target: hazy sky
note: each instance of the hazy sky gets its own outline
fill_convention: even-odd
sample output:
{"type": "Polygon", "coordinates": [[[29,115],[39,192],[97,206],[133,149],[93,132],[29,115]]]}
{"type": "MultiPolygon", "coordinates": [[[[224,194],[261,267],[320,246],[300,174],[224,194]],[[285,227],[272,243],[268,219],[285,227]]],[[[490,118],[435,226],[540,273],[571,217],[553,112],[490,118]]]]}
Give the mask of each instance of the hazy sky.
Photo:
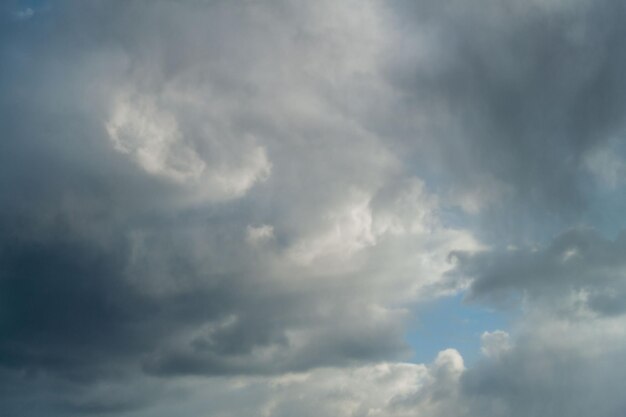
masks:
{"type": "Polygon", "coordinates": [[[626,3],[619,0],[7,0],[0,7],[0,411],[2,417],[77,416],[150,417],[624,417],[626,411],[626,157],[626,3]]]}

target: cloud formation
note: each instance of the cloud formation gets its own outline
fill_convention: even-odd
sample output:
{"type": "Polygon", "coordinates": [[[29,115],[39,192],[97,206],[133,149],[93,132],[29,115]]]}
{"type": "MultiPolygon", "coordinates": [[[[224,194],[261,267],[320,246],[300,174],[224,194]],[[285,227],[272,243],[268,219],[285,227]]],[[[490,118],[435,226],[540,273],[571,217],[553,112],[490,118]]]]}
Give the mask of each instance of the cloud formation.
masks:
{"type": "Polygon", "coordinates": [[[14,2],[0,9],[0,109],[3,138],[0,144],[0,407],[14,416],[122,415],[413,416],[623,415],[624,406],[616,390],[626,371],[615,364],[624,349],[624,235],[617,230],[625,224],[596,219],[623,204],[623,116],[626,106],[624,8],[618,1],[403,1],[92,1],[65,0],[58,2],[14,2]],[[469,301],[517,316],[510,329],[480,328],[483,357],[471,365],[454,346],[444,346],[432,363],[414,364],[408,330],[418,305],[463,292],[469,301]]]}

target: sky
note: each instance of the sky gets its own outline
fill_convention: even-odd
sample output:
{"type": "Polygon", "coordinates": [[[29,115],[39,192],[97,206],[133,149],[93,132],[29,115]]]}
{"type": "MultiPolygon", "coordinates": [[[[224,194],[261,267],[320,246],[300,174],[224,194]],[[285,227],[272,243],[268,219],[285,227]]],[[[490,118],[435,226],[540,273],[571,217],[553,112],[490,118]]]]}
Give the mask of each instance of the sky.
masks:
{"type": "Polygon", "coordinates": [[[615,0],[10,0],[0,4],[0,409],[3,417],[72,416],[151,417],[550,417],[625,416],[626,287],[626,4],[615,0]]]}

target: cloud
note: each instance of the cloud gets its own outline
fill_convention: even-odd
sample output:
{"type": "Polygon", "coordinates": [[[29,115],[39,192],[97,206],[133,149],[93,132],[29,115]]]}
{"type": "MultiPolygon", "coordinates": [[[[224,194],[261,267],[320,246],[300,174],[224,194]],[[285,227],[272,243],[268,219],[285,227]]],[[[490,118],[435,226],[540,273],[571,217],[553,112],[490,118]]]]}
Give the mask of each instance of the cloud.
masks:
{"type": "Polygon", "coordinates": [[[620,415],[623,405],[616,392],[623,369],[615,364],[623,351],[624,235],[608,239],[596,225],[573,227],[614,205],[606,194],[621,189],[624,98],[623,6],[615,1],[446,2],[364,1],[269,2],[187,1],[84,2],[65,0],[24,22],[5,13],[0,30],[0,111],[4,135],[0,147],[0,405],[17,415],[209,415],[423,416],[620,415]],[[467,301],[522,311],[510,330],[480,329],[484,358],[467,365],[453,345],[429,364],[412,364],[405,331],[417,304],[467,290],[467,301]]]}
{"type": "Polygon", "coordinates": [[[274,238],[274,231],[273,226],[265,224],[256,227],[248,225],[246,229],[246,240],[249,244],[254,245],[261,244],[274,238]]]}
{"type": "Polygon", "coordinates": [[[485,251],[470,255],[460,254],[457,272],[473,278],[469,294],[469,299],[485,301],[499,306],[515,298],[521,300],[529,308],[539,307],[569,315],[584,314],[598,314],[603,315],[622,314],[624,310],[621,301],[623,289],[623,275],[625,266],[623,256],[626,250],[624,233],[620,233],[614,240],[608,239],[593,229],[573,229],[560,235],[547,245],[538,247],[512,249],[504,251],[485,251]]]}
{"type": "Polygon", "coordinates": [[[458,352],[451,349],[441,352],[432,364],[393,363],[383,362],[354,367],[332,368],[319,368],[311,371],[267,377],[242,377],[227,380],[211,379],[200,381],[177,381],[178,388],[186,392],[185,400],[179,399],[167,404],[140,412],[136,415],[166,415],[175,409],[190,415],[201,413],[238,416],[253,413],[266,416],[291,416],[295,414],[306,416],[352,416],[357,415],[405,417],[415,415],[415,404],[419,400],[420,415],[433,416],[455,395],[459,380],[464,368],[462,359],[458,352]]]}
{"type": "Polygon", "coordinates": [[[0,101],[7,124],[7,140],[0,144],[1,155],[11,155],[0,168],[3,200],[0,248],[0,288],[3,294],[0,349],[6,382],[42,396],[43,402],[68,404],[80,413],[119,412],[146,405],[159,394],[126,395],[122,387],[146,379],[172,381],[191,376],[230,377],[304,372],[322,366],[365,366],[370,362],[410,357],[403,326],[415,301],[456,291],[463,284],[441,279],[451,267],[446,256],[453,249],[470,251],[481,246],[468,230],[443,223],[438,199],[424,182],[407,170],[396,153],[361,121],[363,110],[346,98],[357,93],[369,108],[388,93],[380,70],[388,29],[385,10],[379,2],[317,2],[302,8],[288,2],[280,4],[182,3],[164,1],[126,4],[99,2],[89,5],[67,1],[48,11],[42,24],[21,37],[13,25],[2,38],[3,61],[9,62],[0,81],[8,93],[0,101]]]}
{"type": "Polygon", "coordinates": [[[493,332],[484,332],[481,336],[481,340],[482,344],[481,351],[485,357],[498,357],[507,351],[511,348],[510,341],[510,337],[508,333],[500,330],[497,330],[493,332]]]}
{"type": "Polygon", "coordinates": [[[177,118],[171,113],[160,111],[149,97],[134,97],[125,95],[115,100],[111,118],[105,124],[106,130],[115,150],[127,155],[149,174],[180,184],[190,184],[194,193],[198,194],[199,198],[216,200],[242,197],[255,183],[265,181],[271,172],[271,165],[264,148],[256,144],[253,137],[245,137],[236,143],[234,139],[220,142],[210,136],[215,133],[209,131],[201,133],[208,136],[202,141],[204,154],[212,156],[207,165],[207,156],[200,156],[193,143],[186,141],[178,125],[177,118]]]}
{"type": "MultiPolygon", "coordinates": [[[[402,43],[397,44],[403,53],[387,67],[390,81],[404,97],[407,105],[401,114],[414,122],[407,127],[405,151],[412,154],[417,165],[451,184],[450,198],[470,213],[485,212],[489,220],[480,225],[485,228],[508,229],[508,233],[522,233],[505,217],[512,212],[519,218],[530,214],[535,218],[558,212],[555,221],[562,227],[595,203],[584,184],[589,173],[585,168],[588,158],[623,132],[624,84],[621,76],[626,60],[621,48],[623,7],[619,2],[528,2],[518,4],[487,1],[465,2],[399,1],[397,7],[402,11],[398,26],[405,29],[402,43]]],[[[528,234],[536,226],[536,221],[522,223],[528,234]]]]}

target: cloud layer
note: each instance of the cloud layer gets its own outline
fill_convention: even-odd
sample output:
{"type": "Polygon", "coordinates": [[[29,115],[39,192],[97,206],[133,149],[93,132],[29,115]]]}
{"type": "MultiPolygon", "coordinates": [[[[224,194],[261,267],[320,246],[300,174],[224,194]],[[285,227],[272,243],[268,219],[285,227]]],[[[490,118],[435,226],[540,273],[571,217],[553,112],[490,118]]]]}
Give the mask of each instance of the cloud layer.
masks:
{"type": "Polygon", "coordinates": [[[0,405],[13,416],[68,415],[353,416],[468,416],[621,415],[626,407],[616,389],[626,370],[616,364],[624,349],[624,241],[622,217],[608,215],[623,206],[623,114],[626,107],[624,8],[618,1],[413,1],[92,1],[16,2],[2,7],[0,27],[0,105],[3,136],[0,145],[0,405]],[[418,304],[463,292],[467,300],[516,317],[510,329],[480,328],[483,357],[468,365],[454,346],[443,346],[431,363],[415,365],[407,332],[418,304]]]}

